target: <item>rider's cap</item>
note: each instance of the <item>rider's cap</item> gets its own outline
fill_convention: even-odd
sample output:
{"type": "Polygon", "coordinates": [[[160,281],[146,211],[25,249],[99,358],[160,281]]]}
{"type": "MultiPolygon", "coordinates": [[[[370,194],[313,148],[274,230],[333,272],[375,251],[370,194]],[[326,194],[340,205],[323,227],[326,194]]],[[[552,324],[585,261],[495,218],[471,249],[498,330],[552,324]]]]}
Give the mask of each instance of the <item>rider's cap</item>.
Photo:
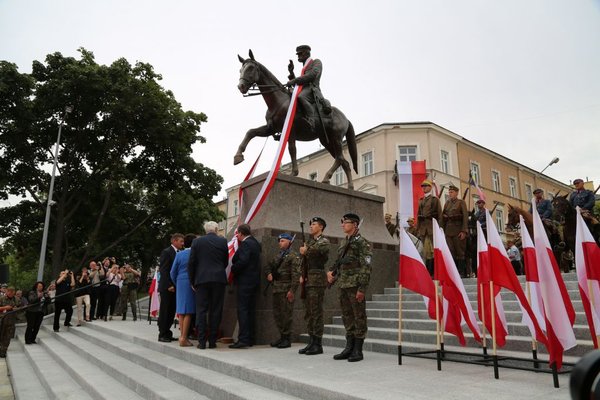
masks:
{"type": "Polygon", "coordinates": [[[542,193],[543,193],[543,190],[539,188],[538,188],[534,190],[533,193],[533,194],[542,193]]]}
{"type": "Polygon", "coordinates": [[[310,220],[310,224],[313,224],[311,223],[315,222],[319,223],[322,227],[324,229],[325,229],[327,224],[326,223],[324,219],[320,217],[316,216],[310,220]]]}
{"type": "Polygon", "coordinates": [[[348,213],[344,215],[343,216],[341,222],[343,223],[349,221],[359,223],[360,221],[360,217],[356,214],[352,213],[348,213]]]}
{"type": "Polygon", "coordinates": [[[287,233],[283,233],[278,236],[279,241],[280,240],[282,239],[291,240],[289,241],[293,240],[293,237],[289,234],[287,233]]]}
{"type": "Polygon", "coordinates": [[[453,185],[450,185],[449,187],[449,191],[454,191],[458,192],[459,190],[459,188],[453,185]]]}
{"type": "Polygon", "coordinates": [[[311,47],[307,45],[299,45],[296,49],[296,53],[299,53],[305,51],[311,51],[311,47]]]}
{"type": "Polygon", "coordinates": [[[584,181],[582,179],[578,178],[574,180],[573,183],[574,184],[583,183],[584,181]]]}

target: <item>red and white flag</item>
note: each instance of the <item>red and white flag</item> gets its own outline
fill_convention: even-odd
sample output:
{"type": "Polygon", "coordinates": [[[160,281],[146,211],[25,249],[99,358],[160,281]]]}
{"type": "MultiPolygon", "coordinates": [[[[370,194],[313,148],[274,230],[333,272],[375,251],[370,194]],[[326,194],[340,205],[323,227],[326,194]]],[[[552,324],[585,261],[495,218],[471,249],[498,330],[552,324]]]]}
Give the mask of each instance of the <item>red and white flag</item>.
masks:
{"type": "Polygon", "coordinates": [[[546,338],[529,303],[521,285],[511,264],[497,229],[491,216],[488,210],[486,209],[487,240],[488,240],[492,277],[494,283],[513,292],[519,302],[521,309],[527,313],[533,324],[536,340],[542,343],[547,343],[546,338]]]}
{"type": "MultiPolygon", "coordinates": [[[[477,275],[477,289],[478,315],[480,320],[485,322],[485,326],[490,334],[493,332],[492,319],[492,303],[490,297],[490,285],[493,275],[489,251],[481,225],[477,220],[477,252],[478,256],[477,275]]],[[[495,332],[495,338],[496,344],[500,347],[505,346],[508,333],[507,324],[500,292],[502,287],[493,282],[494,306],[495,332]]]]}
{"type": "MultiPolygon", "coordinates": [[[[539,277],[534,245],[526,226],[522,216],[520,216],[521,237],[522,241],[523,256],[525,275],[529,293],[529,303],[542,331],[546,332],[546,317],[545,315],[539,277]]],[[[522,310],[523,314],[522,321],[529,329],[533,338],[537,340],[535,327],[532,320],[523,308],[522,310]]]]}
{"type": "Polygon", "coordinates": [[[456,335],[463,346],[465,345],[465,340],[461,325],[466,323],[477,341],[481,341],[481,337],[474,311],[469,300],[462,281],[446,242],[445,236],[436,219],[433,219],[434,265],[434,279],[438,280],[442,290],[442,295],[444,299],[444,330],[455,335],[456,335]]]}
{"type": "Polygon", "coordinates": [[[418,205],[419,199],[422,195],[421,183],[426,179],[426,166],[425,161],[416,161],[402,162],[398,161],[397,166],[398,180],[399,196],[398,211],[399,209],[400,227],[407,227],[406,220],[411,217],[417,220],[418,205]]]}
{"type": "Polygon", "coordinates": [[[579,289],[585,313],[587,318],[595,348],[598,348],[598,342],[597,337],[600,333],[600,250],[583,219],[581,215],[581,209],[577,206],[576,227],[575,262],[579,289]],[[591,287],[592,293],[589,292],[591,287]]]}
{"type": "Polygon", "coordinates": [[[431,319],[436,319],[435,308],[435,286],[419,254],[412,241],[404,229],[400,229],[399,279],[399,284],[406,288],[423,296],[429,315],[431,319]]]}
{"type": "Polygon", "coordinates": [[[157,289],[158,281],[158,271],[156,270],[153,277],[149,290],[149,294],[151,298],[150,307],[150,316],[157,317],[160,305],[160,299],[159,294],[157,289]]]}
{"type": "Polygon", "coordinates": [[[546,318],[546,334],[548,341],[547,346],[550,357],[549,364],[556,363],[556,368],[561,369],[563,352],[577,345],[573,327],[575,316],[575,312],[554,256],[543,224],[536,207],[533,206],[533,225],[535,250],[539,277],[546,318]]]}

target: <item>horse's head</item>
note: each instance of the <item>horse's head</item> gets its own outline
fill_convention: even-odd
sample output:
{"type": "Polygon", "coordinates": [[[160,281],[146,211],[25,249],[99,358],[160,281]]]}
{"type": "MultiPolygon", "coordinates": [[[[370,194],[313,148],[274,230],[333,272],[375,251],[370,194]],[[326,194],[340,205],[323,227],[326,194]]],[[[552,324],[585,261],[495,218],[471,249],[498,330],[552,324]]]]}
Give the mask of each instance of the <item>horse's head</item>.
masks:
{"type": "Polygon", "coordinates": [[[520,222],[518,209],[509,204],[508,205],[508,218],[506,226],[508,229],[509,227],[511,231],[515,229],[519,226],[520,222]]]}
{"type": "Polygon", "coordinates": [[[259,80],[260,74],[260,67],[259,63],[254,60],[253,52],[249,49],[249,59],[244,59],[238,55],[238,59],[242,64],[240,71],[240,77],[239,79],[238,88],[242,94],[246,94],[250,88],[259,80]]]}
{"type": "Polygon", "coordinates": [[[568,194],[567,194],[563,196],[555,196],[552,200],[552,205],[556,214],[562,217],[564,217],[572,207],[571,206],[571,205],[567,199],[568,194]]]}

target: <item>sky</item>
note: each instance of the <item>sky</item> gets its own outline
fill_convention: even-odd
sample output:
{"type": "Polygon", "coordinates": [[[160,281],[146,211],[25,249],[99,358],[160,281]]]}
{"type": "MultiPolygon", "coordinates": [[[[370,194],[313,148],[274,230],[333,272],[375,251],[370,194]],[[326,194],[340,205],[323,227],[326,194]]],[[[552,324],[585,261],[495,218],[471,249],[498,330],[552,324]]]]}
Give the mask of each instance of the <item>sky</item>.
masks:
{"type": "MultiPolygon", "coordinates": [[[[430,121],[535,170],[542,170],[555,156],[561,159],[544,173],[567,184],[578,176],[600,183],[600,0],[429,0],[313,1],[291,2],[282,0],[224,1],[160,1],[0,0],[0,59],[16,63],[21,72],[30,72],[33,59],[43,61],[46,55],[57,51],[66,56],[78,56],[77,49],[82,46],[94,53],[98,63],[109,64],[119,58],[150,63],[163,77],[162,85],[173,92],[184,109],[207,113],[208,121],[200,129],[208,143],[195,145],[193,157],[224,177],[223,189],[214,200],[225,197],[224,189],[240,183],[266,141],[258,137],[248,145],[245,162],[233,167],[233,157],[246,131],[264,124],[266,106],[260,97],[243,98],[237,87],[240,65],[236,55],[247,57],[251,48],[256,58],[285,82],[288,60],[293,59],[299,72],[294,48],[302,43],[312,46],[312,56],[324,62],[321,86],[324,95],[351,120],[358,134],[386,122],[430,121]]],[[[278,143],[269,138],[257,173],[269,170],[278,143]]],[[[298,143],[299,158],[319,149],[318,142],[298,143]]]]}

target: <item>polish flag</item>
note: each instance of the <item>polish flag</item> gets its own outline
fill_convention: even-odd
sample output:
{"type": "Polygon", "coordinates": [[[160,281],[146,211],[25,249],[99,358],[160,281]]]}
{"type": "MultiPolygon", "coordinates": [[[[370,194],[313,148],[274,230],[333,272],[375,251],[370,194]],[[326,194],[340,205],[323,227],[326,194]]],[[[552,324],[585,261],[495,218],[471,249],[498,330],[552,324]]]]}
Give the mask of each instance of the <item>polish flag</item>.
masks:
{"type": "MultiPolygon", "coordinates": [[[[526,226],[522,216],[520,216],[521,237],[522,241],[524,268],[529,294],[531,308],[542,330],[546,333],[546,318],[544,310],[543,300],[541,290],[536,257],[534,245],[526,226]]],[[[523,308],[522,310],[523,314],[522,321],[529,329],[533,338],[537,340],[535,328],[532,320],[523,308]]]]}
{"type": "Polygon", "coordinates": [[[157,317],[160,305],[160,299],[159,294],[157,289],[158,281],[158,271],[156,270],[153,277],[149,290],[149,294],[151,298],[150,307],[150,316],[157,317]]]}
{"type": "Polygon", "coordinates": [[[488,210],[486,208],[486,216],[487,234],[492,275],[492,279],[494,283],[513,292],[517,299],[522,310],[524,310],[532,321],[535,333],[536,340],[542,343],[546,344],[547,340],[527,299],[521,285],[511,264],[498,231],[488,210]]]}
{"type": "Polygon", "coordinates": [[[475,339],[480,342],[481,338],[474,312],[455,264],[446,242],[445,236],[436,219],[433,219],[434,265],[434,279],[438,280],[442,288],[442,294],[445,301],[444,308],[444,330],[455,335],[464,347],[465,341],[461,326],[463,322],[467,324],[470,329],[473,333],[475,339]]]}
{"type": "Polygon", "coordinates": [[[598,348],[597,336],[600,335],[600,284],[599,280],[600,274],[600,250],[584,221],[581,215],[581,209],[577,206],[576,225],[575,262],[579,288],[585,313],[587,318],[595,348],[598,348]],[[590,295],[590,287],[593,292],[590,295]]]}
{"type": "Polygon", "coordinates": [[[575,312],[563,280],[561,276],[542,222],[536,207],[533,207],[533,223],[535,250],[539,277],[546,318],[546,332],[548,340],[547,346],[550,357],[549,364],[555,363],[558,371],[562,366],[563,352],[577,345],[573,327],[575,316],[575,312]]]}
{"type": "Polygon", "coordinates": [[[418,252],[408,234],[404,229],[400,229],[400,245],[399,268],[399,284],[406,288],[423,296],[429,315],[431,319],[436,319],[435,306],[435,286],[418,252]]]}
{"type": "MultiPolygon", "coordinates": [[[[492,314],[490,296],[490,284],[493,274],[489,251],[481,225],[477,220],[477,251],[478,257],[477,272],[477,292],[478,314],[480,320],[485,322],[485,326],[488,332],[492,333],[492,314]]],[[[508,334],[508,329],[500,292],[502,288],[494,282],[493,286],[494,296],[495,341],[500,348],[506,344],[506,337],[508,334]]]]}
{"type": "Polygon", "coordinates": [[[413,217],[417,222],[418,203],[422,193],[420,185],[426,178],[426,166],[425,161],[416,161],[402,162],[398,161],[397,166],[399,194],[399,202],[398,206],[400,222],[401,227],[408,227],[406,221],[409,217],[413,217]]]}

